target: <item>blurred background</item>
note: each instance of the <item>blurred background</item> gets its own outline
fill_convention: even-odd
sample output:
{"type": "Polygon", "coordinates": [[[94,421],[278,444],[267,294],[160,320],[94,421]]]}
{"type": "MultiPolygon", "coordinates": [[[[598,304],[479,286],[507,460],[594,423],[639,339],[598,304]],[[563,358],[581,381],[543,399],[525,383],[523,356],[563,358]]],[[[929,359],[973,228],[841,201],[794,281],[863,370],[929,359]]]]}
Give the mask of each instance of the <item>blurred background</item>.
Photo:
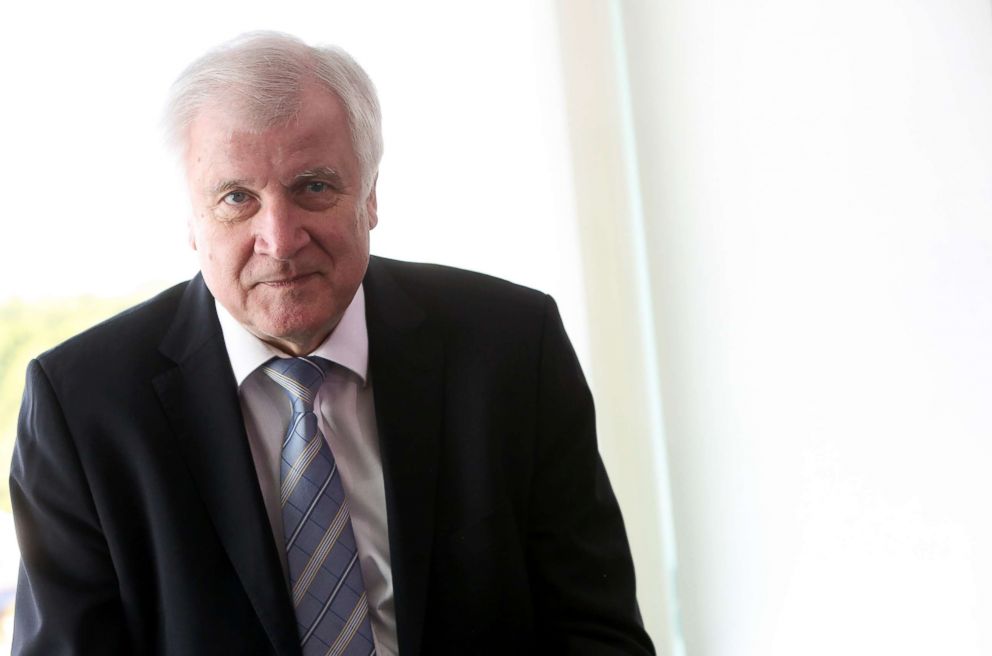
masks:
{"type": "MultiPolygon", "coordinates": [[[[383,105],[386,152],[378,179],[379,225],[371,237],[374,254],[474,268],[554,294],[597,399],[601,449],[623,509],[635,556],[642,613],[661,653],[687,656],[992,654],[992,401],[992,8],[987,0],[574,0],[282,2],[174,0],[170,3],[19,3],[5,9],[0,28],[0,183],[5,243],[0,275],[0,460],[9,462],[26,361],[65,337],[197,271],[183,229],[189,208],[177,168],[163,146],[158,122],[169,84],[189,60],[247,29],[275,29],[348,49],[376,81],[383,105]]],[[[6,488],[0,497],[0,592],[6,644],[18,559],[6,488]]]]}

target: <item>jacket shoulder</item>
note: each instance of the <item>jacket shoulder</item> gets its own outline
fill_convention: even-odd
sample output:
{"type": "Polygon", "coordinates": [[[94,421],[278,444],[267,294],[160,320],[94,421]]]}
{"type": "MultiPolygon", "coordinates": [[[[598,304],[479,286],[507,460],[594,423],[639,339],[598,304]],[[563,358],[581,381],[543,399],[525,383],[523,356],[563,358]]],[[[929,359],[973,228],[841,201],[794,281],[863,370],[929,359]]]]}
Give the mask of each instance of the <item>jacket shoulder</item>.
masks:
{"type": "Polygon", "coordinates": [[[69,372],[112,370],[150,360],[170,325],[189,281],[171,287],[148,300],[123,311],[87,329],[39,355],[37,359],[50,378],[55,382],[69,372]]]}
{"type": "Polygon", "coordinates": [[[520,321],[530,317],[537,319],[543,315],[551,298],[545,293],[489,275],[443,265],[406,262],[377,257],[369,264],[373,275],[385,273],[400,288],[433,316],[460,322],[482,321],[499,323],[505,320],[520,321]]]}

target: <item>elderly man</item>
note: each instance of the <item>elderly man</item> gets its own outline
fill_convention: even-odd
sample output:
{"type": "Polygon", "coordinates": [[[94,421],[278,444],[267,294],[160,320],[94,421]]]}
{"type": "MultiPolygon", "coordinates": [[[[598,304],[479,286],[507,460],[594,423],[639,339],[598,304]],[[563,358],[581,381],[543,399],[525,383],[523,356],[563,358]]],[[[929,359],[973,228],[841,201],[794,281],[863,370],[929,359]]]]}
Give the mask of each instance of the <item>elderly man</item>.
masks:
{"type": "Polygon", "coordinates": [[[192,202],[189,237],[201,263],[201,274],[45,353],[30,364],[10,478],[22,558],[15,614],[14,654],[381,654],[653,654],[637,613],[632,565],[620,514],[597,453],[591,399],[551,298],[480,274],[369,257],[369,231],[377,225],[376,174],[382,148],[378,102],[367,75],[341,50],[312,48],[290,37],[264,33],[243,37],[197,60],[176,82],[168,117],[182,154],[192,202]]]}

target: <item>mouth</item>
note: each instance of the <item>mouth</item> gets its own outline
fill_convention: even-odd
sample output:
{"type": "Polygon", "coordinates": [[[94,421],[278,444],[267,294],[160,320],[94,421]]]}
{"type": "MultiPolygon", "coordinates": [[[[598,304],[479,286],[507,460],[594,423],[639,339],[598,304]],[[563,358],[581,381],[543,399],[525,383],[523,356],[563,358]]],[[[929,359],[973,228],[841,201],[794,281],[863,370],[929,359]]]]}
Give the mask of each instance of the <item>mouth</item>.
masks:
{"type": "Polygon", "coordinates": [[[275,288],[289,288],[301,285],[306,283],[313,277],[317,275],[316,273],[307,273],[288,277],[276,278],[261,281],[257,284],[275,288]]]}

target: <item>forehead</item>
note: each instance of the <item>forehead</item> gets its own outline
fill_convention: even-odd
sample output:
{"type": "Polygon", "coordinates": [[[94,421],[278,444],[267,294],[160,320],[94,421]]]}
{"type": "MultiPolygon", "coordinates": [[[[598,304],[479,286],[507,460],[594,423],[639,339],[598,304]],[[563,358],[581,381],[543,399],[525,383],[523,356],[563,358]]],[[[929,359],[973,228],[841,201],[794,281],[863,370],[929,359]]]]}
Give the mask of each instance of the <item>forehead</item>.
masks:
{"type": "Polygon", "coordinates": [[[300,95],[296,113],[267,127],[259,126],[259,121],[248,112],[217,102],[200,111],[189,127],[185,160],[187,175],[194,178],[240,175],[255,175],[267,169],[279,173],[287,169],[323,166],[349,171],[357,167],[347,116],[340,100],[331,93],[317,89],[305,89],[300,95]]]}

